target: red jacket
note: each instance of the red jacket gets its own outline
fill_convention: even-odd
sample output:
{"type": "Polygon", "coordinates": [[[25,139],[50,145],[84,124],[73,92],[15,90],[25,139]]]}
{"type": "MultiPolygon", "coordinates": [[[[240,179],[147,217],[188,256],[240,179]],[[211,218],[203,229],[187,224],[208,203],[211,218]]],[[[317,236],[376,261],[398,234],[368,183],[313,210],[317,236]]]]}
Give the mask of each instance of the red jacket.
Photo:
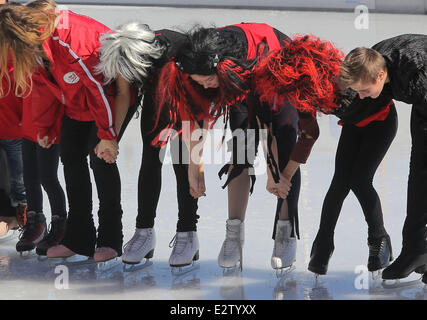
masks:
{"type": "MultiPolygon", "coordinates": [[[[22,118],[22,98],[15,97],[14,91],[15,89],[13,80],[12,75],[13,68],[9,68],[9,76],[11,77],[12,89],[11,87],[8,95],[0,99],[0,139],[21,139],[23,135],[21,122],[22,118]]],[[[4,77],[2,81],[2,86],[4,93],[7,93],[8,87],[7,81],[4,77]]]]}
{"type": "Polygon", "coordinates": [[[58,26],[54,31],[50,38],[43,43],[43,48],[50,62],[49,69],[54,81],[49,80],[49,76],[44,68],[39,68],[32,76],[34,86],[33,89],[42,89],[41,93],[48,90],[61,104],[40,103],[37,99],[38,92],[32,102],[34,121],[41,136],[48,135],[51,140],[55,137],[49,135],[54,133],[55,121],[61,112],[60,104],[64,105],[64,111],[67,116],[79,121],[95,121],[98,128],[98,138],[109,140],[117,139],[114,125],[114,97],[105,94],[102,84],[102,75],[95,75],[94,68],[99,62],[98,52],[99,46],[99,37],[110,29],[89,17],[76,14],[69,10],[61,11],[61,18],[58,26]]]}

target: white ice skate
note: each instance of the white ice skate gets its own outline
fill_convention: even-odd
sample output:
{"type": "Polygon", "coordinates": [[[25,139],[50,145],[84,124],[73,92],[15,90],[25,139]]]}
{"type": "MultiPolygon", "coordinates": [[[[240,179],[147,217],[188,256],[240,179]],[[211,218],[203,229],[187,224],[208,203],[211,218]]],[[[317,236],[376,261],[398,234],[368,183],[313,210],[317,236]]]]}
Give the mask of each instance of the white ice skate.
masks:
{"type": "Polygon", "coordinates": [[[240,272],[242,268],[243,257],[242,257],[244,241],[244,222],[237,219],[232,220],[228,219],[226,223],[226,237],[222,245],[218,258],[218,263],[220,267],[225,268],[235,268],[240,261],[240,272]]]}
{"type": "Polygon", "coordinates": [[[134,235],[124,247],[124,252],[122,258],[124,264],[124,271],[126,272],[139,270],[140,269],[152,265],[152,262],[148,260],[153,257],[156,240],[155,232],[153,228],[137,228],[134,235]]]}
{"type": "Polygon", "coordinates": [[[193,231],[188,232],[177,232],[169,245],[173,249],[171,255],[169,259],[169,263],[172,268],[171,270],[173,275],[180,275],[184,273],[188,272],[195,268],[194,261],[197,261],[199,258],[199,243],[197,235],[197,232],[193,231]],[[186,268],[182,267],[191,266],[192,267],[186,268]]]}
{"type": "Polygon", "coordinates": [[[297,242],[295,237],[291,237],[292,226],[289,221],[279,220],[277,223],[276,228],[275,239],[273,251],[271,259],[271,264],[272,268],[276,270],[276,276],[281,277],[285,275],[294,269],[293,264],[296,260],[296,256],[297,242]]]}

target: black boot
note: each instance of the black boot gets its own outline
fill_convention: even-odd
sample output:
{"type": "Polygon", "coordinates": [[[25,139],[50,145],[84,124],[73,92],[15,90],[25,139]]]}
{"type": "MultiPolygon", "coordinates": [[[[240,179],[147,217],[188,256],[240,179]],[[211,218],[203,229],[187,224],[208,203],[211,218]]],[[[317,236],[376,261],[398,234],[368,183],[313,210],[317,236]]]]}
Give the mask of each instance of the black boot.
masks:
{"type": "Polygon", "coordinates": [[[45,236],[47,227],[46,226],[46,221],[45,216],[41,213],[37,213],[32,211],[27,213],[27,220],[25,225],[22,230],[22,232],[16,245],[16,249],[18,252],[29,251],[33,250],[36,246],[43,238],[45,236]]]}
{"type": "Polygon", "coordinates": [[[323,275],[327,273],[328,268],[329,260],[333,254],[334,248],[333,242],[326,243],[326,242],[319,245],[320,241],[315,240],[313,244],[310,256],[310,261],[308,266],[308,270],[316,274],[323,275]]]}
{"type": "Polygon", "coordinates": [[[427,272],[425,273],[424,274],[422,280],[423,283],[427,285],[427,272]]]}
{"type": "Polygon", "coordinates": [[[369,251],[368,266],[368,270],[372,272],[382,269],[388,266],[393,259],[390,237],[388,235],[378,238],[369,238],[368,241],[369,251]]]}
{"type": "Polygon", "coordinates": [[[36,253],[39,255],[46,256],[48,249],[54,246],[58,245],[63,238],[65,234],[66,226],[66,218],[55,215],[52,218],[50,229],[48,233],[38,245],[37,244],[36,253]]]}
{"type": "Polygon", "coordinates": [[[398,258],[389,266],[382,272],[382,278],[386,280],[389,279],[400,279],[408,277],[410,274],[416,270],[420,271],[427,263],[427,252],[421,253],[413,251],[409,251],[408,249],[402,249],[402,251],[398,258]]]}

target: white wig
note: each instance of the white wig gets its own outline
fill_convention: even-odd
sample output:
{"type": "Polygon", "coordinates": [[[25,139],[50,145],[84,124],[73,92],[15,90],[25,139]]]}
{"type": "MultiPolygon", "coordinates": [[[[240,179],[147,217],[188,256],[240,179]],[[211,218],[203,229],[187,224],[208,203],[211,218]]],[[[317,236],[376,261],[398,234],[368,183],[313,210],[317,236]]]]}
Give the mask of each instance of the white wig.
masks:
{"type": "Polygon", "coordinates": [[[155,37],[155,34],[147,25],[133,22],[121,26],[101,36],[100,41],[100,63],[95,67],[98,74],[103,73],[104,77],[104,83],[106,84],[116,79],[119,74],[130,83],[134,82],[138,82],[142,83],[149,76],[154,60],[161,58],[165,48],[155,37]]]}

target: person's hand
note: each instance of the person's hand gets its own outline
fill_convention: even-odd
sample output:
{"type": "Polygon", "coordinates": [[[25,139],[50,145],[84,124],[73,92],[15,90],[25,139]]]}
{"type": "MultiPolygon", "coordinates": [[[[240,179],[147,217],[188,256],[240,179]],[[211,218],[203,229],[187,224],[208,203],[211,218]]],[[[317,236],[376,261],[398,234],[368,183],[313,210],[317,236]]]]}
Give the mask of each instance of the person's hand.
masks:
{"type": "Polygon", "coordinates": [[[110,164],[114,163],[117,159],[118,153],[119,155],[118,146],[116,140],[101,140],[95,148],[94,151],[98,158],[102,159],[106,162],[110,164]]]}
{"type": "Polygon", "coordinates": [[[40,138],[39,132],[37,135],[37,140],[39,145],[43,148],[50,148],[52,144],[56,141],[56,136],[49,144],[49,137],[47,136],[42,137],[44,138],[40,138]]]}
{"type": "Polygon", "coordinates": [[[281,173],[280,175],[280,179],[278,184],[276,184],[277,191],[278,195],[279,198],[286,199],[289,193],[290,189],[292,185],[289,179],[283,175],[281,173]]]}
{"type": "Polygon", "coordinates": [[[289,193],[290,189],[292,185],[289,178],[282,174],[280,174],[280,178],[279,183],[275,183],[275,182],[271,175],[268,175],[267,185],[266,187],[267,191],[280,198],[285,199],[286,199],[289,193]]]}
{"type": "Polygon", "coordinates": [[[190,189],[189,192],[192,197],[196,199],[203,196],[206,196],[205,192],[206,190],[204,175],[203,165],[201,163],[200,165],[194,164],[189,164],[188,171],[188,176],[190,189]]]}
{"type": "Polygon", "coordinates": [[[278,192],[276,183],[275,183],[273,178],[269,175],[268,176],[267,184],[266,186],[266,190],[270,193],[278,197],[279,197],[279,193],[278,192]]]}

